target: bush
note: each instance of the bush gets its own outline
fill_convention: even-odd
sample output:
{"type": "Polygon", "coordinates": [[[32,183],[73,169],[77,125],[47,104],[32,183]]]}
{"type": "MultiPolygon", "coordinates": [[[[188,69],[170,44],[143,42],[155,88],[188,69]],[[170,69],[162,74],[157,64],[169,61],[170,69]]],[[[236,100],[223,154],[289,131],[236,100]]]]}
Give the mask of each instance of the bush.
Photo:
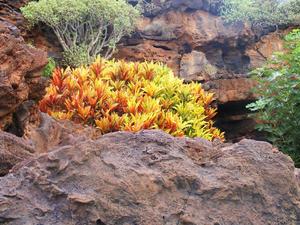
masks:
{"type": "Polygon", "coordinates": [[[112,132],[122,130],[135,132],[145,129],[161,129],[175,136],[181,136],[186,135],[192,137],[201,137],[210,140],[217,138],[223,139],[223,134],[217,129],[213,127],[212,119],[216,113],[216,109],[210,106],[213,100],[213,94],[207,93],[202,89],[200,84],[193,83],[185,84],[180,79],[175,77],[170,69],[163,65],[150,62],[138,63],[127,63],[123,61],[109,61],[98,57],[97,60],[88,67],[80,67],[76,69],[56,69],[53,75],[52,83],[47,89],[47,94],[40,103],[40,107],[41,111],[46,112],[52,116],[59,119],[69,119],[76,122],[96,126],[104,133],[112,132]]]}
{"type": "Polygon", "coordinates": [[[168,8],[171,7],[171,2],[167,2],[167,0],[158,0],[154,1],[150,0],[138,0],[137,7],[139,7],[141,11],[144,15],[149,16],[154,16],[161,12],[164,8],[168,8]]]}
{"type": "Polygon", "coordinates": [[[274,0],[224,0],[223,6],[221,10],[222,15],[228,22],[241,21],[248,21],[254,25],[263,27],[268,26],[275,26],[288,24],[292,23],[299,24],[300,0],[286,0],[282,1],[274,0]]]}
{"type": "Polygon", "coordinates": [[[255,90],[261,96],[258,101],[248,106],[251,110],[258,112],[258,118],[261,120],[262,124],[258,126],[259,129],[267,132],[269,140],[283,151],[291,156],[295,162],[296,166],[300,166],[300,100],[300,30],[295,30],[285,37],[286,45],[286,52],[282,53],[277,53],[274,57],[265,67],[257,69],[253,72],[257,79],[259,85],[255,90]]]}
{"type": "Polygon", "coordinates": [[[40,0],[31,2],[21,9],[24,16],[29,22],[32,25],[42,22],[52,28],[67,56],[65,59],[70,65],[76,66],[90,62],[99,54],[106,58],[110,58],[116,49],[116,45],[124,35],[130,34],[134,29],[135,22],[139,15],[139,11],[124,0],[40,0]]]}
{"type": "Polygon", "coordinates": [[[42,73],[43,76],[46,77],[51,77],[53,72],[54,71],[56,67],[56,63],[54,59],[50,57],[49,59],[48,57],[48,63],[45,67],[42,73]]]}

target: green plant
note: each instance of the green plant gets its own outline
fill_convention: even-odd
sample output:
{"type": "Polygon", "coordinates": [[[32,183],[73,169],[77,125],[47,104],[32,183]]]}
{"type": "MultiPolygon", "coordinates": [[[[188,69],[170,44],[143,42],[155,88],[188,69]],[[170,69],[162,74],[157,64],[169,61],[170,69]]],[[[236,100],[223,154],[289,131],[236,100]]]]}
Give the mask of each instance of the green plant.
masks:
{"type": "Polygon", "coordinates": [[[286,45],[286,52],[277,53],[269,63],[264,67],[257,69],[252,72],[255,76],[258,82],[258,87],[254,90],[261,96],[257,102],[248,105],[248,108],[256,112],[258,117],[261,121],[261,123],[257,129],[267,132],[269,140],[283,151],[291,156],[295,162],[296,166],[300,167],[300,104],[300,30],[298,29],[292,32],[285,37],[286,45]]]}
{"type": "Polygon", "coordinates": [[[73,66],[78,66],[93,61],[96,55],[101,55],[106,58],[110,58],[116,50],[116,45],[124,35],[128,35],[134,30],[136,21],[139,15],[139,11],[124,0],[41,0],[29,2],[26,6],[21,8],[22,13],[32,26],[41,22],[51,27],[58,39],[66,55],[65,61],[73,66]]]}
{"type": "Polygon", "coordinates": [[[48,63],[45,67],[42,73],[43,76],[46,77],[51,77],[53,72],[54,71],[56,67],[56,63],[54,59],[50,57],[49,59],[48,57],[48,63]]]}
{"type": "Polygon", "coordinates": [[[138,0],[137,7],[145,14],[149,16],[153,16],[155,15],[165,8],[169,8],[171,6],[171,2],[166,0],[155,0],[157,1],[149,0],[138,0]]]}
{"type": "Polygon", "coordinates": [[[274,0],[224,0],[223,5],[221,9],[221,13],[225,19],[229,22],[242,21],[246,21],[251,23],[256,26],[275,26],[293,23],[295,24],[299,24],[300,2],[299,0],[286,0],[282,1],[274,0]]]}
{"type": "Polygon", "coordinates": [[[223,133],[214,127],[212,119],[216,113],[216,109],[211,106],[213,99],[213,94],[205,92],[200,85],[196,83],[186,84],[180,79],[175,77],[170,69],[160,64],[150,62],[138,63],[127,63],[123,61],[106,60],[98,57],[89,67],[85,66],[74,69],[56,69],[53,74],[52,83],[47,89],[47,94],[40,103],[40,107],[41,111],[45,112],[58,119],[69,119],[79,123],[87,124],[98,127],[104,135],[105,133],[123,130],[135,132],[145,129],[161,129],[175,136],[181,136],[186,135],[192,137],[201,137],[210,140],[215,138],[224,139],[223,133]]]}

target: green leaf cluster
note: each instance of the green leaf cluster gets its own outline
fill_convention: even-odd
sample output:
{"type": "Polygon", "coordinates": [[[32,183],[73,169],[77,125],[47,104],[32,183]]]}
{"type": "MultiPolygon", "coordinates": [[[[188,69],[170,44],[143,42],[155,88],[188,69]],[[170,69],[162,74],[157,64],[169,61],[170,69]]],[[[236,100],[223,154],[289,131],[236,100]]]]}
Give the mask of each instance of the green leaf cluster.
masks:
{"type": "Polygon", "coordinates": [[[42,75],[45,77],[51,77],[53,72],[54,71],[56,67],[56,63],[54,59],[50,57],[49,59],[48,57],[48,62],[44,69],[43,70],[42,75]]]}
{"type": "Polygon", "coordinates": [[[224,0],[223,6],[221,9],[221,13],[224,19],[228,22],[242,21],[246,21],[256,26],[263,26],[261,27],[270,26],[275,26],[288,24],[292,23],[295,24],[299,24],[300,20],[299,21],[300,5],[300,0],[224,0]]]}
{"type": "Polygon", "coordinates": [[[300,166],[300,99],[300,30],[298,29],[293,31],[285,37],[286,45],[286,51],[283,53],[277,53],[268,63],[265,67],[259,68],[252,72],[258,81],[258,85],[255,91],[261,96],[257,102],[248,105],[248,108],[259,113],[257,115],[262,122],[257,129],[267,132],[269,140],[283,151],[291,156],[295,162],[296,166],[300,166]]]}

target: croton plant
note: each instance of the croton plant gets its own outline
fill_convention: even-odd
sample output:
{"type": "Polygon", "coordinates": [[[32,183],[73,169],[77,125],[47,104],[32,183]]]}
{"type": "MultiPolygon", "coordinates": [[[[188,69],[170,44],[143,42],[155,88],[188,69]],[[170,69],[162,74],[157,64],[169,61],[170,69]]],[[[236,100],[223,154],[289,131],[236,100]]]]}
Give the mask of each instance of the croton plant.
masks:
{"type": "Polygon", "coordinates": [[[83,66],[75,69],[69,68],[63,69],[57,68],[53,73],[51,85],[47,88],[47,92],[45,96],[40,102],[40,110],[58,119],[66,119],[81,123],[98,127],[103,134],[116,131],[127,131],[136,132],[145,129],[161,129],[174,136],[202,137],[208,140],[212,140],[216,138],[223,139],[224,135],[219,129],[215,128],[212,119],[216,114],[216,109],[210,105],[214,99],[213,94],[204,91],[200,84],[196,83],[185,84],[182,80],[174,76],[171,70],[167,67],[159,63],[147,62],[139,63],[110,60],[106,60],[99,57],[89,66],[83,66]]]}

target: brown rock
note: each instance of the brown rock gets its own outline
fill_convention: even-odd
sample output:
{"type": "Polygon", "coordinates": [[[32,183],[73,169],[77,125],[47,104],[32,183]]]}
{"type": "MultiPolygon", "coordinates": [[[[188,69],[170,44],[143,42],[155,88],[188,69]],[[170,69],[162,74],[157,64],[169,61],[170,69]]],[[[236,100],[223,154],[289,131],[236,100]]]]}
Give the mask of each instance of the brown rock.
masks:
{"type": "MultiPolygon", "coordinates": [[[[250,28],[241,23],[229,25],[224,23],[222,19],[207,12],[199,10],[190,13],[185,11],[175,10],[169,10],[162,13],[151,19],[146,17],[140,20],[138,25],[137,34],[130,38],[121,45],[119,51],[116,55],[117,58],[126,58],[126,60],[140,61],[149,60],[164,62],[171,67],[176,75],[182,74],[186,76],[186,68],[181,68],[181,65],[186,65],[186,59],[192,57],[197,52],[203,52],[205,55],[198,59],[194,57],[194,64],[199,68],[204,58],[207,58],[212,68],[219,67],[217,72],[224,67],[227,62],[232,63],[232,59],[237,56],[240,60],[243,56],[239,49],[238,54],[234,53],[234,56],[224,54],[225,48],[234,49],[238,48],[239,40],[242,39],[246,42],[253,41],[254,35],[250,28]],[[220,59],[219,62],[214,62],[215,56],[209,57],[205,56],[209,47],[214,53],[218,51],[220,59]]],[[[195,78],[199,80],[198,76],[191,76],[187,79],[195,78]]],[[[203,68],[196,72],[200,73],[203,68]]],[[[243,60],[238,61],[234,59],[238,63],[243,60]]],[[[239,68],[244,66],[235,66],[239,68]]],[[[181,77],[185,79],[187,77],[181,77]]]]}
{"type": "Polygon", "coordinates": [[[12,115],[12,121],[10,122],[8,127],[6,127],[5,131],[16,135],[17,136],[22,137],[26,131],[27,127],[30,126],[38,126],[40,123],[40,113],[38,107],[35,102],[31,100],[32,101],[26,101],[21,104],[15,111],[12,115]]]}
{"type": "MultiPolygon", "coordinates": [[[[208,65],[219,73],[225,68],[227,63],[230,71],[233,67],[238,69],[247,67],[248,62],[243,61],[243,55],[240,49],[237,50],[241,38],[246,42],[251,42],[254,38],[254,33],[246,25],[237,23],[232,25],[224,24],[222,19],[207,12],[199,10],[189,13],[184,11],[174,10],[165,11],[152,19],[145,17],[139,21],[137,32],[138,35],[133,36],[123,43],[116,55],[117,58],[124,58],[128,60],[140,61],[149,60],[164,62],[171,67],[176,75],[183,74],[182,78],[189,80],[193,79],[198,80],[202,80],[194,72],[201,74],[204,69],[200,68],[204,58],[208,59],[208,65]],[[194,71],[187,72],[186,65],[187,58],[193,58],[194,64],[200,71],[194,71]],[[205,55],[195,59],[195,52],[203,52],[205,55]],[[233,52],[233,56],[223,52],[233,52]],[[194,76],[189,73],[193,72],[194,76]]],[[[229,71],[230,75],[233,72],[229,71]]]]}
{"type": "Polygon", "coordinates": [[[98,130],[92,127],[88,126],[84,126],[80,124],[76,124],[70,121],[58,121],[54,119],[48,115],[43,113],[39,113],[39,124],[28,123],[28,124],[25,130],[24,138],[28,140],[38,153],[44,153],[52,151],[57,148],[63,146],[68,145],[72,145],[78,142],[82,142],[86,140],[98,138],[102,134],[98,130]]]}
{"type": "Polygon", "coordinates": [[[140,43],[135,45],[123,47],[121,46],[117,53],[116,57],[121,59],[124,58],[129,61],[155,61],[162,62],[166,64],[175,71],[175,74],[178,74],[180,61],[180,57],[181,57],[176,50],[178,47],[169,43],[162,43],[154,41],[148,41],[150,42],[140,43]]]}
{"type": "Polygon", "coordinates": [[[160,131],[145,131],[135,134],[123,132],[109,134],[95,141],[86,141],[63,147],[28,162],[8,176],[0,178],[0,221],[5,224],[17,225],[22,224],[50,224],[63,225],[86,224],[103,224],[107,225],[124,224],[154,225],[163,224],[187,224],[191,225],[214,224],[241,224],[245,225],[288,224],[297,224],[300,216],[300,199],[299,188],[291,159],[279,152],[274,152],[272,146],[266,143],[244,140],[237,144],[221,147],[200,139],[174,138],[160,131]]]}
{"type": "Polygon", "coordinates": [[[180,71],[180,77],[184,79],[186,81],[205,81],[210,80],[217,74],[218,70],[215,66],[211,65],[209,61],[207,60],[206,55],[202,52],[197,51],[193,51],[192,53],[186,54],[181,58],[180,71]]]}
{"type": "Polygon", "coordinates": [[[247,50],[246,49],[246,53],[250,58],[250,67],[253,68],[257,68],[262,66],[266,61],[268,59],[276,52],[283,51],[284,49],[284,45],[283,36],[287,34],[291,29],[287,29],[287,30],[275,32],[276,33],[271,33],[261,38],[259,42],[254,44],[253,46],[249,46],[247,50]]]}
{"type": "Polygon", "coordinates": [[[19,7],[23,4],[18,4],[21,2],[19,1],[14,1],[4,0],[0,0],[0,15],[2,19],[1,18],[2,22],[4,20],[17,26],[21,25],[24,23],[24,19],[21,14],[22,13],[18,12],[18,8],[16,7],[19,7]]]}
{"type": "Polygon", "coordinates": [[[28,0],[0,0],[0,21],[8,22],[8,23],[12,24],[18,28],[22,34],[22,35],[26,35],[27,31],[26,30],[27,24],[26,26],[25,20],[21,13],[19,9],[27,3],[30,1],[28,0]]]}
{"type": "Polygon", "coordinates": [[[224,41],[232,39],[231,45],[236,45],[236,40],[242,37],[246,40],[252,38],[253,34],[250,29],[241,23],[232,25],[225,25],[223,20],[221,18],[200,10],[190,13],[175,11],[172,10],[167,12],[152,19],[153,20],[146,19],[140,22],[139,31],[143,38],[152,40],[163,41],[167,41],[176,40],[176,43],[182,46],[183,44],[187,43],[194,49],[197,47],[202,46],[212,41],[217,42],[224,43],[224,41]]]}
{"type": "Polygon", "coordinates": [[[6,175],[11,168],[17,164],[22,162],[38,154],[50,152],[60,147],[65,146],[72,145],[79,142],[83,142],[87,140],[93,140],[100,137],[101,133],[96,129],[91,127],[85,126],[68,121],[57,121],[46,114],[38,112],[33,102],[28,101],[22,104],[18,109],[14,116],[14,122],[8,131],[12,133],[0,132],[0,176],[6,175]],[[20,137],[16,136],[10,133],[18,134],[20,137]]]}
{"type": "MultiPolygon", "coordinates": [[[[13,25],[6,22],[0,22],[0,62],[1,60],[0,69],[0,119],[10,114],[23,102],[30,98],[36,100],[43,96],[43,92],[36,93],[37,87],[42,90],[44,87],[41,81],[41,71],[47,63],[47,54],[42,51],[29,46],[28,46],[20,35],[18,28],[13,25]]],[[[2,129],[5,126],[0,121],[2,129]]]]}
{"type": "Polygon", "coordinates": [[[210,90],[216,94],[216,99],[217,97],[218,102],[222,104],[230,102],[235,102],[248,100],[255,100],[257,96],[252,92],[252,90],[256,85],[256,81],[253,80],[248,78],[237,78],[235,79],[222,79],[216,80],[209,82],[210,87],[211,89],[210,90]]]}
{"type": "Polygon", "coordinates": [[[18,163],[23,161],[33,156],[33,153],[36,151],[27,144],[24,140],[11,134],[0,131],[0,176],[6,175],[12,167],[18,163]]]}

